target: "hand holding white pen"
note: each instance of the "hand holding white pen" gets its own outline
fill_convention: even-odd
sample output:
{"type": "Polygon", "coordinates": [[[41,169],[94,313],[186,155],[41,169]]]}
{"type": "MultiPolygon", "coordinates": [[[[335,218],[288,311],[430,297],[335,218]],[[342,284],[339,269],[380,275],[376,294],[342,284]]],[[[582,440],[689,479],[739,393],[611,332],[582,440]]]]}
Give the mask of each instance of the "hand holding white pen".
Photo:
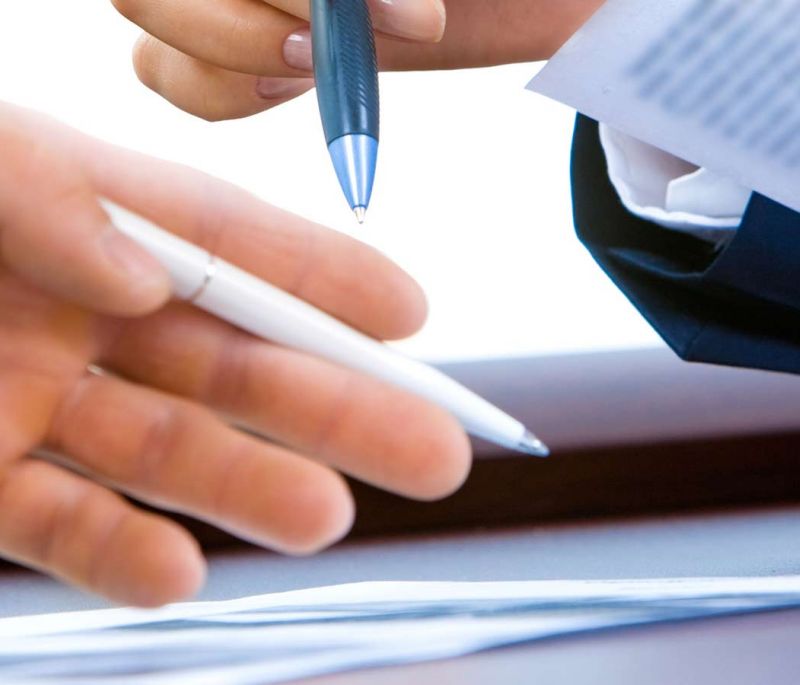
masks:
{"type": "Polygon", "coordinates": [[[364,334],[357,331],[304,301],[218,258],[106,200],[103,205],[118,229],[137,242],[160,261],[170,271],[175,295],[260,338],[308,353],[385,381],[429,400],[445,408],[472,434],[510,449],[540,457],[549,456],[548,448],[525,426],[438,371],[404,356],[364,334]]]}
{"type": "MultiPolygon", "coordinates": [[[[402,271],[369,247],[259,202],[248,194],[196,172],[101,143],[31,112],[0,104],[0,489],[0,554],[122,603],[151,606],[188,597],[203,583],[204,564],[198,546],[184,529],[162,517],[142,511],[116,493],[200,518],[258,544],[289,553],[310,553],[335,541],[348,531],[355,511],[342,472],[405,496],[432,500],[455,491],[469,472],[469,446],[464,432],[449,412],[413,393],[319,357],[257,338],[186,303],[170,300],[173,285],[168,272],[113,225],[97,198],[110,198],[176,233],[193,254],[218,254],[218,276],[231,275],[224,261],[254,275],[234,284],[245,290],[262,279],[308,303],[296,311],[327,322],[321,311],[348,325],[347,339],[361,330],[371,345],[413,333],[425,319],[422,291],[402,271]],[[247,427],[274,440],[266,443],[231,427],[230,423],[247,427]],[[64,466],[33,457],[42,449],[58,454],[64,466]],[[86,373],[90,364],[112,372],[101,377],[86,373]]],[[[210,306],[221,291],[205,287],[203,301],[210,306]]],[[[245,318],[253,313],[232,307],[222,313],[245,318]]],[[[197,273],[198,294],[206,276],[205,262],[197,273]]]]}

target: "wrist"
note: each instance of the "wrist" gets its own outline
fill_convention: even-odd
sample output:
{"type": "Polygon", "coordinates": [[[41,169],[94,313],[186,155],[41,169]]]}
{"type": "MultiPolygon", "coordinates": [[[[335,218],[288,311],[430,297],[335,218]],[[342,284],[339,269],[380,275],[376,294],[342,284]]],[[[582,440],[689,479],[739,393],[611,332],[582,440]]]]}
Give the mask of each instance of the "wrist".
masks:
{"type": "Polygon", "coordinates": [[[509,43],[514,54],[507,55],[506,62],[521,62],[546,60],[552,57],[593,15],[604,4],[605,0],[561,0],[554,2],[547,0],[529,0],[525,2],[517,2],[517,16],[510,17],[507,26],[517,28],[509,43]]]}
{"type": "Polygon", "coordinates": [[[382,68],[395,70],[452,69],[493,66],[502,64],[537,61],[550,58],[594,13],[605,0],[468,0],[447,0],[447,24],[442,41],[437,44],[413,44],[397,41],[380,41],[379,54],[382,68]]]}

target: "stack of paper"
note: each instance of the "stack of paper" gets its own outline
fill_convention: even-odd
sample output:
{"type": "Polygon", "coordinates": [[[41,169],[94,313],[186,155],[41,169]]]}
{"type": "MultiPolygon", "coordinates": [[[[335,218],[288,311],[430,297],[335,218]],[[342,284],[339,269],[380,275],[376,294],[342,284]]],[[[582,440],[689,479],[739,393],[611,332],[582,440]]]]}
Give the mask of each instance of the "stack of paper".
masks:
{"type": "Polygon", "coordinates": [[[343,585],[218,602],[182,604],[155,611],[121,609],[0,619],[0,683],[125,683],[262,684],[357,668],[440,659],[516,643],[594,630],[800,606],[800,576],[796,577],[638,580],[624,581],[543,581],[491,583],[416,583],[390,582],[343,585]]]}
{"type": "Polygon", "coordinates": [[[800,0],[608,0],[591,21],[570,40],[530,84],[530,88],[562,102],[602,122],[689,161],[733,178],[743,188],[754,189],[800,212],[800,90],[797,86],[800,67],[800,0]]]}

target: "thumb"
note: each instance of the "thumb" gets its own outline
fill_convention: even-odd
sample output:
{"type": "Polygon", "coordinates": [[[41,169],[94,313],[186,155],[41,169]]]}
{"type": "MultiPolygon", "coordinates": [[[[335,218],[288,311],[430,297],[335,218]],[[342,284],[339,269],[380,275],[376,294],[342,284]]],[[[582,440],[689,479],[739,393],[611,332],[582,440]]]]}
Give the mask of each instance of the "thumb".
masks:
{"type": "Polygon", "coordinates": [[[30,130],[0,127],[0,261],[3,267],[53,295],[100,313],[121,316],[140,315],[156,309],[170,297],[170,284],[168,274],[153,257],[116,229],[100,206],[94,192],[76,164],[44,144],[33,140],[30,130]]]}

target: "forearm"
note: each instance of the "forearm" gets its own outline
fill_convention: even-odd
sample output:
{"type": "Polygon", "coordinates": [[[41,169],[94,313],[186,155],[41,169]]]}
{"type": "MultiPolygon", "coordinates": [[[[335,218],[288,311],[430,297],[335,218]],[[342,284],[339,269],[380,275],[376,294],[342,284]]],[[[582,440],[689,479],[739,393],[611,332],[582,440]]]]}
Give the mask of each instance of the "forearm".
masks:
{"type": "Polygon", "coordinates": [[[492,0],[450,0],[446,2],[448,15],[445,33],[441,43],[430,45],[413,45],[397,41],[386,41],[381,44],[381,62],[387,68],[401,70],[466,68],[547,59],[603,4],[604,0],[492,0]]]}

